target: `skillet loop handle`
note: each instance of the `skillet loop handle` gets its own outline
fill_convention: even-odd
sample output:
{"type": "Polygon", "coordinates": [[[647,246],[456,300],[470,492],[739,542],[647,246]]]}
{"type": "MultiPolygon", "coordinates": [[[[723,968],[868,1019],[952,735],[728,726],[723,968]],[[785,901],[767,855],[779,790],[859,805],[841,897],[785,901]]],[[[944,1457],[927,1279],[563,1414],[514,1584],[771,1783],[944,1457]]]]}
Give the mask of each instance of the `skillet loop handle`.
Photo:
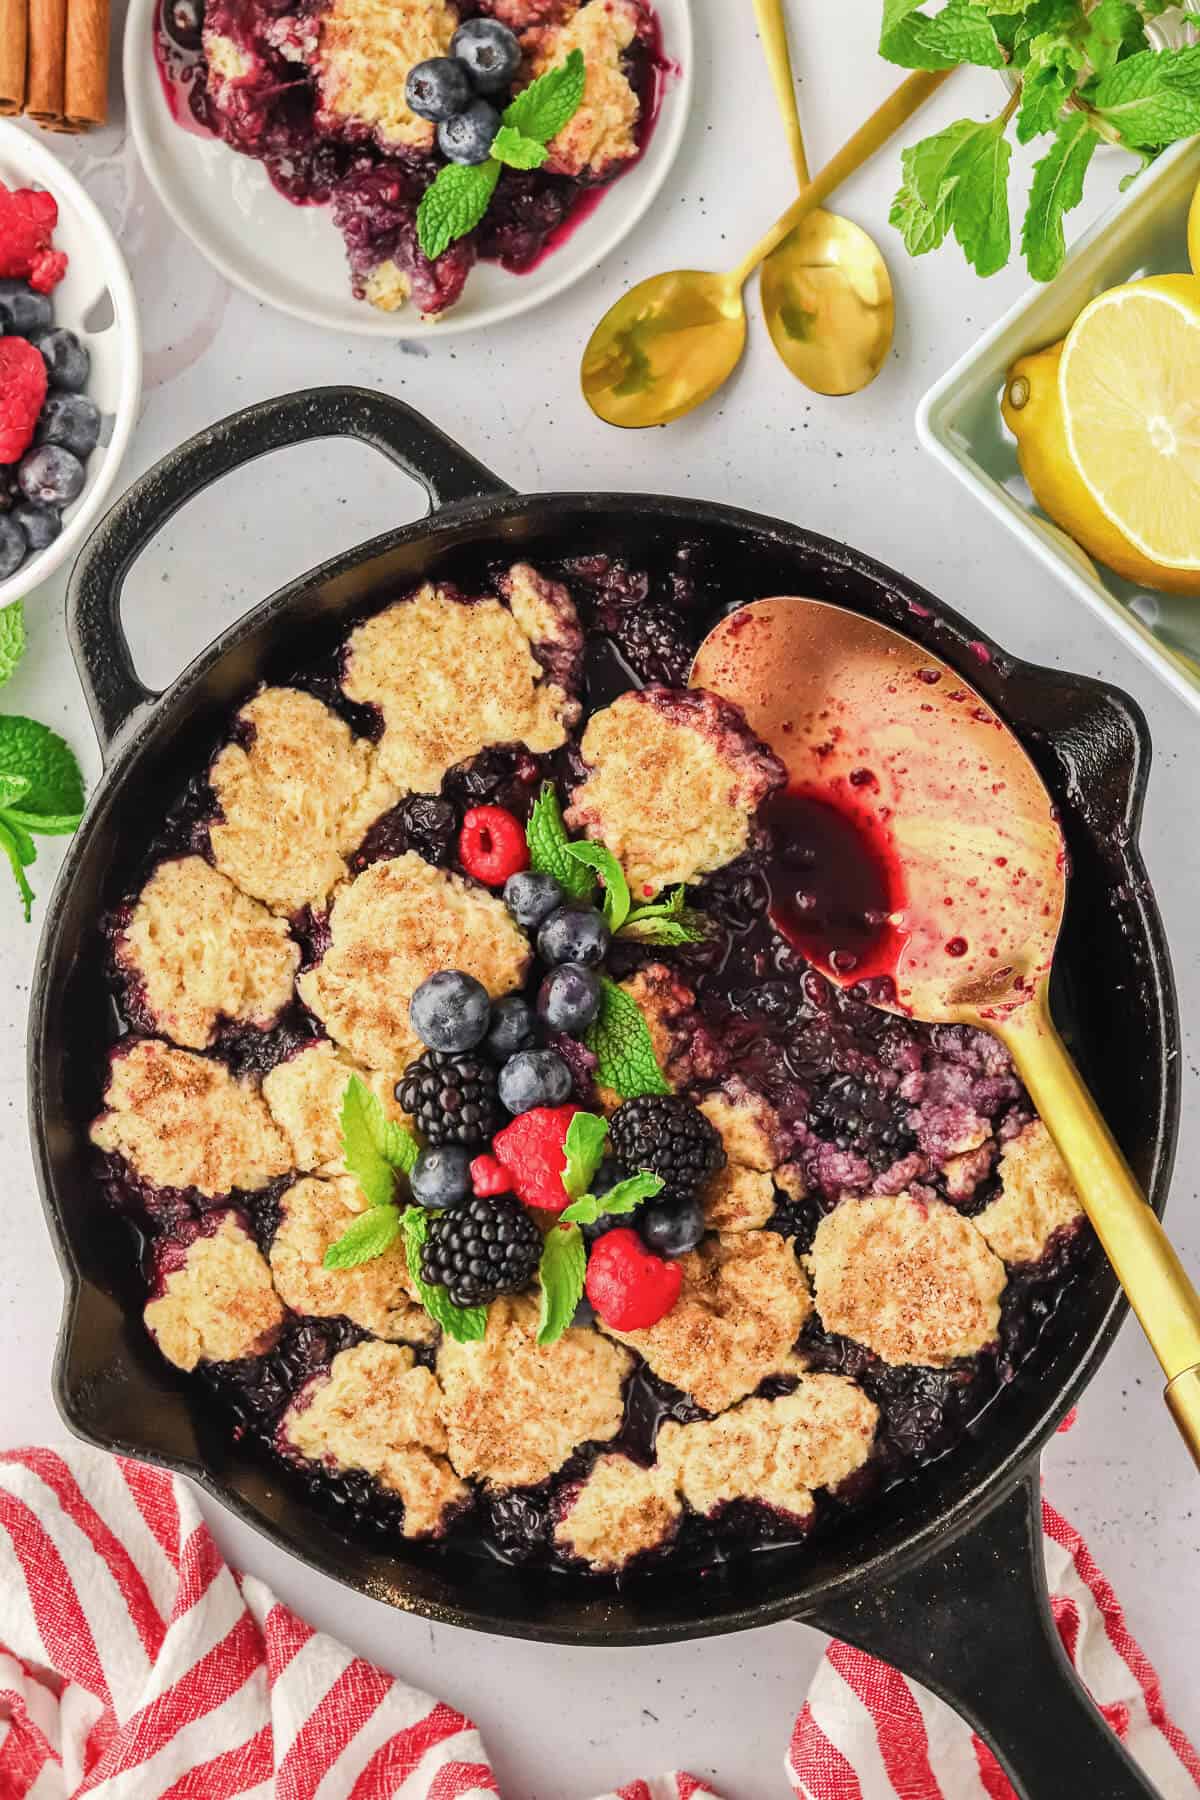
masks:
{"type": "Polygon", "coordinates": [[[154,537],[179,509],[215,481],[263,455],[310,440],[342,435],[371,444],[423,487],[434,511],[453,504],[510,493],[511,489],[412,408],[387,395],[355,387],[325,387],[278,396],[244,409],[200,433],[168,454],[125,492],[95,529],[77,559],[68,588],[66,606],[68,639],[105,759],[117,735],[155,695],[136,674],[121,616],[122,592],[130,570],[154,537]]]}
{"type": "Polygon", "coordinates": [[[1036,1470],[979,1524],[900,1576],[876,1582],[863,1594],[821,1605],[805,1620],[897,1667],[949,1704],[994,1752],[1021,1800],[1160,1800],[1156,1790],[1129,1757],[1076,1676],[1059,1639],[1049,1605],[1042,1546],[1040,1480],[1036,1470]]]}

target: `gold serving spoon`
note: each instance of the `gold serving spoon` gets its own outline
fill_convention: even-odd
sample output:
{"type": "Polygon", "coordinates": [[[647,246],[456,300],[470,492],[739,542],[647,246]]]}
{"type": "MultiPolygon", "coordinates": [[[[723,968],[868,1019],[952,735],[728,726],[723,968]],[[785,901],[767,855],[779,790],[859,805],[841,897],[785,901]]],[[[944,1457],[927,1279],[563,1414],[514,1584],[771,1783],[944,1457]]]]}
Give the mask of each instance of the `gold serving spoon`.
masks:
{"type": "MultiPolygon", "coordinates": [[[[887,357],[894,333],[894,296],[887,266],[875,241],[851,220],[817,207],[764,260],[760,275],[760,292],[767,326],[778,354],[798,381],[820,394],[840,396],[858,392],[875,379],[887,357]]],[[[809,185],[810,177],[799,117],[782,0],[754,0],[759,29],[801,191],[809,185]]]]}
{"type": "Polygon", "coordinates": [[[623,427],[646,427],[676,420],[712,396],[734,370],[745,346],[746,318],[741,292],[748,277],[796,227],[890,138],[945,80],[949,70],[912,73],[854,134],[737,267],[726,273],[682,269],[652,277],[634,287],[611,307],[595,329],[583,354],[581,386],[590,408],[606,422],[623,427]]]}
{"type": "Polygon", "coordinates": [[[1050,797],[1023,747],[982,697],[945,663],[891,629],[826,602],[785,595],[756,601],[723,620],[700,645],[690,681],[735,701],[787,767],[799,852],[773,882],[771,915],[784,934],[841,986],[875,975],[874,1003],[929,1023],[966,1023],[994,1033],[1007,1047],[1074,1180],[1083,1206],[1167,1376],[1166,1401],[1193,1456],[1200,1465],[1200,1298],[1114,1141],[1051,1021],[1048,978],[1065,905],[1067,856],[1050,797]],[[866,871],[855,892],[874,892],[879,912],[853,914],[817,899],[803,844],[828,839],[828,814],[838,822],[843,871],[847,865],[845,832],[852,833],[866,871]]]}

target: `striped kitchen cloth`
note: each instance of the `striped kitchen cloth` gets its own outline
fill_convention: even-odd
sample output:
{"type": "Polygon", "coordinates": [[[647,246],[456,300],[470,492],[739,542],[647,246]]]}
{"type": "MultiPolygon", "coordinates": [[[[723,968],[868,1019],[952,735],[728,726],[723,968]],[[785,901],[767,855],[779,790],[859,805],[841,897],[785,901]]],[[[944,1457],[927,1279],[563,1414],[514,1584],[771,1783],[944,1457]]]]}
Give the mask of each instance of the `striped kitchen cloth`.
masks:
{"type": "MultiPolygon", "coordinates": [[[[160,1471],[77,1445],[0,1454],[0,1800],[421,1800],[475,1800],[500,1793],[479,1734],[462,1713],[370,1665],[300,1620],[255,1579],[237,1576],[225,1565],[185,1483],[160,1471]]],[[[988,1753],[949,1709],[897,1673],[842,1644],[833,1643],[796,1724],[786,1764],[792,1790],[804,1800],[1012,1800],[1012,1790],[988,1753]]],[[[1047,1556],[1057,1623],[1069,1653],[1111,1723],[1169,1800],[1196,1800],[1200,1760],[1165,1712],[1156,1677],[1129,1633],[1115,1598],[1074,1530],[1046,1507],[1047,1556]]],[[[617,1787],[604,1800],[719,1800],[715,1790],[693,1775],[674,1773],[617,1787]]]]}

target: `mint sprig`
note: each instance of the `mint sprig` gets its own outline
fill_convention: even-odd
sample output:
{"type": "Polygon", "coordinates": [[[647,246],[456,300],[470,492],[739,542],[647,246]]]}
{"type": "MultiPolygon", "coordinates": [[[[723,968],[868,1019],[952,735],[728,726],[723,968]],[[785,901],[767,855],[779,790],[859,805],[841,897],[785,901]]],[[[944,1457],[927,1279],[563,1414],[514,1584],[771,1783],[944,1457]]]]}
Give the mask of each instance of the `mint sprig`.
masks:
{"type": "Polygon", "coordinates": [[[603,844],[591,841],[567,842],[564,847],[567,856],[591,869],[600,877],[603,884],[603,916],[611,931],[616,934],[630,914],[631,896],[626,877],[616,857],[603,844]]]}
{"type": "Polygon", "coordinates": [[[656,1197],[663,1188],[663,1178],[649,1171],[641,1170],[619,1182],[601,1196],[589,1192],[582,1194],[567,1207],[560,1216],[565,1221],[580,1224],[594,1224],[604,1215],[625,1215],[633,1212],[646,1200],[656,1197]]]}
{"type": "Polygon", "coordinates": [[[596,884],[589,868],[567,852],[570,840],[564,824],[557,795],[552,785],[546,781],[531,810],[526,829],[531,868],[537,872],[553,875],[569,897],[579,899],[590,898],[596,884]]]}
{"type": "Polygon", "coordinates": [[[649,1094],[668,1094],[672,1090],[658,1063],[646,1022],[636,1002],[608,976],[601,976],[601,1008],[586,1034],[585,1042],[597,1059],[596,1080],[601,1085],[612,1089],[623,1099],[649,1094]]]}
{"type": "Polygon", "coordinates": [[[640,943],[657,946],[677,946],[704,941],[712,929],[708,916],[697,909],[687,907],[685,891],[680,885],[656,901],[633,909],[621,927],[620,936],[640,943]]]}
{"type": "Polygon", "coordinates": [[[447,164],[422,196],[417,215],[418,238],[421,252],[433,262],[454,242],[477,228],[489,208],[503,165],[523,171],[540,167],[548,158],[547,144],[569,122],[581,104],[586,83],[586,65],[581,50],[572,50],[564,63],[544,72],[514,97],[502,115],[502,122],[485,160],[471,165],[447,164]]]}
{"type": "Polygon", "coordinates": [[[0,610],[0,686],[4,685],[11,679],[24,652],[26,641],[23,608],[21,601],[15,601],[0,610]]]}
{"type": "Polygon", "coordinates": [[[584,1290],[587,1255],[581,1231],[575,1223],[558,1223],[547,1233],[539,1265],[539,1320],[536,1340],[539,1346],[545,1347],[557,1341],[571,1325],[584,1290]]]}
{"type": "Polygon", "coordinates": [[[416,1141],[406,1127],[386,1117],[381,1101],[357,1073],[351,1075],[344,1090],[340,1115],[343,1161],[367,1202],[367,1208],[325,1252],[322,1265],[329,1270],[356,1266],[383,1254],[394,1241],[400,1226],[400,1213],[395,1203],[397,1173],[409,1173],[419,1152],[416,1141]]]}
{"type": "Polygon", "coordinates": [[[566,1162],[562,1178],[565,1191],[573,1200],[586,1193],[602,1160],[608,1133],[608,1122],[602,1116],[582,1111],[575,1114],[570,1121],[564,1144],[566,1162]]]}
{"type": "MultiPolygon", "coordinates": [[[[16,715],[0,716],[0,855],[10,864],[27,923],[31,918],[34,893],[25,871],[37,860],[34,836],[69,835],[79,826],[84,804],[83,780],[73,752],[59,735],[35,720],[16,715]]],[[[19,601],[0,610],[0,687],[13,677],[26,643],[23,609],[19,601]]]]}

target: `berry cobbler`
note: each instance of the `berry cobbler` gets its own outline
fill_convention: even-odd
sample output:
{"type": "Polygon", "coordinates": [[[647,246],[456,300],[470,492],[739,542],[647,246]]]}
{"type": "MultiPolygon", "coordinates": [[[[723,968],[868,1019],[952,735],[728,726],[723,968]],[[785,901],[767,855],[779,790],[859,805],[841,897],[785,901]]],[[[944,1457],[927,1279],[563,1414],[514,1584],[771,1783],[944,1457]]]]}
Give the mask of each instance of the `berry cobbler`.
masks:
{"type": "Polygon", "coordinates": [[[458,302],[475,261],[486,258],[517,274],[530,269],[588,212],[600,190],[637,162],[654,127],[665,64],[652,0],[297,0],[161,0],[155,50],[174,116],[263,163],[275,188],[294,204],[328,204],[345,244],[353,295],[388,313],[411,303],[424,317],[437,318],[458,302]],[[455,222],[439,234],[430,208],[435,187],[452,202],[438,214],[455,222]],[[569,95],[538,106],[568,71],[579,76],[569,95]]]}
{"type": "MultiPolygon", "coordinates": [[[[120,1029],[98,1081],[92,1137],[100,1189],[126,1225],[143,1275],[146,1334],[236,1436],[348,1532],[624,1580],[665,1557],[687,1568],[807,1539],[948,1450],[1011,1378],[1074,1277],[1088,1229],[1060,1156],[999,1042],[968,1027],[928,1027],[877,1007],[878,988],[834,984],[798,946],[794,918],[841,877],[846,845],[799,836],[782,766],[729,701],[686,685],[694,649],[717,618],[745,600],[705,578],[702,546],[665,546],[653,571],[604,556],[479,567],[470,586],[430,578],[354,622],[334,655],[247,694],[167,819],[103,936],[120,1029]]],[[[588,29],[572,0],[496,0],[494,15],[531,33],[588,29]]],[[[339,3],[307,24],[327,52],[370,23],[369,5],[339,3]]],[[[457,22],[431,3],[399,10],[438,42],[457,22]]],[[[349,104],[346,64],[312,91],[327,111],[349,104]]],[[[869,930],[870,893],[842,894],[850,936],[869,930]]],[[[396,143],[411,144],[417,126],[398,109],[385,116],[396,143]]]]}

